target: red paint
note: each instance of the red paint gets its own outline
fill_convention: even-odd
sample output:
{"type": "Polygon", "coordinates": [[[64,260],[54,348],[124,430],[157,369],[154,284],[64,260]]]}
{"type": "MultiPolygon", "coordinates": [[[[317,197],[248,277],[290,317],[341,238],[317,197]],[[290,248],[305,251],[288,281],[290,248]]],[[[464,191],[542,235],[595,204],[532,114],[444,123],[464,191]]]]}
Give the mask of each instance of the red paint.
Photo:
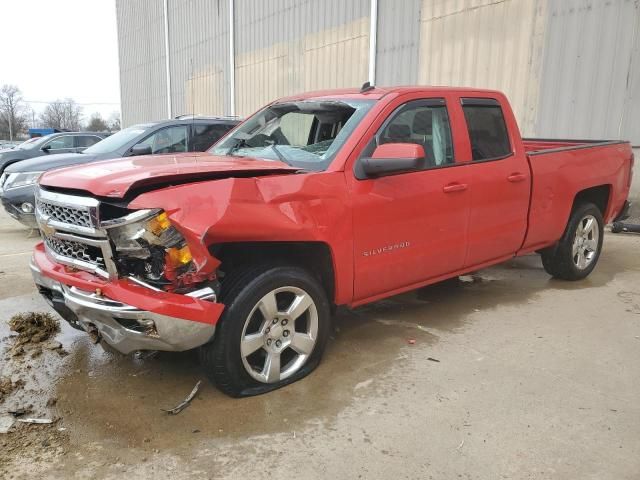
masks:
{"type": "MultiPolygon", "coordinates": [[[[628,143],[553,151],[563,147],[584,147],[583,141],[522,140],[514,116],[504,94],[495,91],[449,88],[401,87],[360,93],[355,90],[328,91],[299,95],[286,99],[331,98],[365,98],[377,100],[325,172],[299,173],[279,162],[195,154],[133,158],[89,164],[46,173],[40,182],[44,185],[90,192],[98,197],[123,197],[153,183],[176,181],[183,183],[138,194],[129,204],[130,208],[163,208],[186,238],[200,273],[206,276],[216,271],[219,262],[209,254],[208,246],[224,242],[322,242],[329,247],[335,273],[335,303],[355,306],[481,268],[555,243],[563,234],[576,193],[587,188],[605,185],[612,189],[604,219],[610,222],[621,209],[628,195],[632,153],[628,143]],[[455,157],[455,165],[358,181],[354,174],[354,164],[388,116],[407,101],[427,98],[444,98],[448,109],[455,157]],[[513,151],[504,159],[472,163],[470,142],[460,101],[461,97],[495,98],[502,105],[513,151]]],[[[159,313],[202,321],[216,322],[223,306],[169,293],[156,294],[122,280],[108,284],[84,272],[69,274],[46,258],[40,245],[36,250],[36,260],[46,274],[81,288],[99,286],[108,296],[159,313]]],[[[420,151],[409,144],[388,144],[376,149],[376,156],[412,157],[420,151]]]]}
{"type": "Polygon", "coordinates": [[[421,158],[425,157],[424,147],[422,145],[406,143],[387,143],[379,146],[375,149],[372,155],[372,158],[382,159],[389,158],[421,158]]]}
{"type": "Polygon", "coordinates": [[[66,271],[65,267],[50,260],[46,254],[42,242],[34,248],[34,262],[46,276],[69,286],[74,286],[82,290],[93,292],[99,288],[104,296],[127,304],[143,310],[176,318],[209,324],[215,324],[222,313],[224,305],[210,302],[183,295],[153,291],[124,279],[111,282],[107,282],[89,273],[80,271],[70,273],[66,271]]]}

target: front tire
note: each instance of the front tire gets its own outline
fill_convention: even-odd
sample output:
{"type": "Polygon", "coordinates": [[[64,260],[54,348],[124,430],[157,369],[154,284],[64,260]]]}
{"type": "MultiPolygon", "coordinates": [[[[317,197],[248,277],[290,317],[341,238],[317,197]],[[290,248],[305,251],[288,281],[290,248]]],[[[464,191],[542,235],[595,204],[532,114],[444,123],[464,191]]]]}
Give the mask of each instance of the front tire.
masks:
{"type": "Polygon", "coordinates": [[[213,342],[200,347],[200,357],[207,374],[220,390],[233,397],[249,396],[269,392],[303,378],[316,368],[319,363],[330,332],[330,306],[325,292],[317,279],[302,268],[290,266],[260,266],[245,268],[224,280],[222,298],[226,308],[218,324],[213,342]]]}
{"type": "Polygon", "coordinates": [[[567,227],[563,236],[556,245],[541,252],[542,261],[545,271],[556,278],[573,281],[585,278],[592,272],[596,265],[601,252],[604,234],[604,223],[601,211],[593,203],[585,203],[576,207],[571,214],[567,227]]]}

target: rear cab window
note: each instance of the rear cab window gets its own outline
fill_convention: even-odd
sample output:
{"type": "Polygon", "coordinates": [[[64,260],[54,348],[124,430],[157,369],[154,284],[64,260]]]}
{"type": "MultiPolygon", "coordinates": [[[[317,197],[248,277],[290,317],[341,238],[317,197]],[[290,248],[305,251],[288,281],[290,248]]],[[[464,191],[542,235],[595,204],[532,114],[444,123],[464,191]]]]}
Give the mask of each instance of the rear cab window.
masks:
{"type": "Polygon", "coordinates": [[[496,160],[510,156],[512,152],[509,136],[501,105],[496,99],[486,98],[462,98],[461,102],[468,131],[472,154],[472,161],[496,160]]]}

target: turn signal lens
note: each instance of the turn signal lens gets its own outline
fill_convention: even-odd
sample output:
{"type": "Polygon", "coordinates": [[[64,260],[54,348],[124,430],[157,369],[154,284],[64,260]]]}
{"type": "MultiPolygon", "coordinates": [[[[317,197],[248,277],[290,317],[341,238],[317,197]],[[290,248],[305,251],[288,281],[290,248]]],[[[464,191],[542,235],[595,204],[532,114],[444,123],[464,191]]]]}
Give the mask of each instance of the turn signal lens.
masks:
{"type": "Polygon", "coordinates": [[[171,227],[171,223],[166,213],[164,211],[158,215],[150,220],[148,223],[148,228],[154,235],[159,236],[165,231],[171,227]]]}
{"type": "Polygon", "coordinates": [[[188,246],[185,246],[181,248],[171,248],[167,249],[167,254],[168,260],[171,265],[178,266],[186,265],[192,261],[192,256],[188,246]]]}

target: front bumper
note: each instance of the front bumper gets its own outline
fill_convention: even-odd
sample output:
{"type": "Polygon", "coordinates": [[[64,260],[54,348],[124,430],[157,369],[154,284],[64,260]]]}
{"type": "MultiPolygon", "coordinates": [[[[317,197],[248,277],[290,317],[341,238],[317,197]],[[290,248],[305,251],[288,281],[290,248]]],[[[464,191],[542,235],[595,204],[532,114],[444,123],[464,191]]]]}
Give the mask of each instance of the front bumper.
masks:
{"type": "Polygon", "coordinates": [[[22,211],[21,207],[23,203],[28,203],[35,207],[34,185],[28,185],[28,186],[12,189],[0,191],[3,207],[10,216],[29,228],[37,228],[37,224],[34,213],[26,213],[22,211]]]}
{"type": "Polygon", "coordinates": [[[34,280],[40,291],[51,306],[74,327],[97,333],[107,344],[124,354],[139,350],[185,351],[205,344],[213,338],[216,323],[223,310],[223,305],[194,296],[157,292],[124,280],[107,283],[99,280],[92,281],[92,275],[85,272],[67,273],[64,267],[49,260],[41,244],[36,247],[30,267],[34,280]]]}

